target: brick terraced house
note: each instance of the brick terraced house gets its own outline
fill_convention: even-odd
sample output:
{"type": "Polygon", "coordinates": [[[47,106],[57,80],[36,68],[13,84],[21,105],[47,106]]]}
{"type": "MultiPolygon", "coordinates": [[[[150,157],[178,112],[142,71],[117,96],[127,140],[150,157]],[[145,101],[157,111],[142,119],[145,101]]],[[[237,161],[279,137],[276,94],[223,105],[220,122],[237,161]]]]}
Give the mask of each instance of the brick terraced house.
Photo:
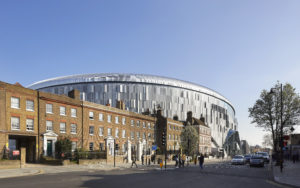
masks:
{"type": "Polygon", "coordinates": [[[89,151],[105,151],[112,154],[115,148],[118,154],[127,156],[129,163],[132,155],[136,156],[137,160],[141,160],[142,155],[146,153],[149,154],[153,153],[152,146],[157,146],[163,148],[161,144],[161,131],[165,128],[167,137],[166,144],[167,151],[172,152],[178,152],[180,147],[180,135],[183,128],[183,123],[178,121],[166,118],[162,116],[160,111],[156,114],[143,115],[125,110],[125,104],[121,101],[117,101],[116,108],[109,105],[102,105],[80,100],[80,92],[76,90],[69,91],[68,96],[48,93],[25,88],[18,84],[11,84],[0,82],[0,158],[6,155],[10,158],[15,150],[19,152],[21,147],[26,148],[26,162],[34,162],[39,161],[41,156],[55,157],[55,144],[57,140],[64,137],[68,137],[72,142],[72,152],[77,148],[82,148],[89,151]]]}

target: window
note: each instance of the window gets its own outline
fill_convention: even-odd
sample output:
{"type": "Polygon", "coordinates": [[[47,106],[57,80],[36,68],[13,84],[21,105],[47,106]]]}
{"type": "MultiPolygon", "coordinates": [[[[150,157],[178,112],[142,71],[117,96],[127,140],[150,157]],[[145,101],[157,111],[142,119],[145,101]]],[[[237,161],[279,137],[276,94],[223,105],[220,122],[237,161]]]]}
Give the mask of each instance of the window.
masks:
{"type": "Polygon", "coordinates": [[[138,119],[137,123],[137,127],[141,126],[140,125],[140,121],[138,119]]]}
{"type": "Polygon", "coordinates": [[[94,126],[89,126],[89,133],[90,135],[94,135],[94,126]]]}
{"type": "Polygon", "coordinates": [[[126,138],[126,130],[122,130],[122,138],[126,138]]]}
{"type": "Polygon", "coordinates": [[[99,127],[99,136],[103,136],[104,132],[104,128],[103,127],[99,127]]]}
{"type": "Polygon", "coordinates": [[[11,129],[14,130],[20,130],[20,118],[18,117],[11,117],[11,129]]]}
{"type": "Polygon", "coordinates": [[[34,101],[30,100],[26,100],[26,110],[29,111],[34,111],[34,101]]]}
{"type": "Polygon", "coordinates": [[[134,120],[131,120],[131,126],[134,126],[134,120]]]}
{"type": "Polygon", "coordinates": [[[117,115],[115,118],[115,123],[118,124],[119,124],[119,117],[117,115]]]}
{"type": "Polygon", "coordinates": [[[136,136],[138,140],[140,136],[140,132],[136,132],[136,136]]]}
{"type": "Polygon", "coordinates": [[[143,128],[146,128],[146,123],[144,122],[142,122],[143,128]]]}
{"type": "Polygon", "coordinates": [[[169,128],[171,131],[171,125],[169,123],[169,128]]]}
{"type": "Polygon", "coordinates": [[[103,114],[101,113],[99,113],[99,121],[103,121],[103,114]]]}
{"type": "Polygon", "coordinates": [[[131,131],[131,139],[134,139],[134,133],[135,132],[131,131]]]}
{"type": "Polygon", "coordinates": [[[119,137],[119,131],[117,127],[115,130],[115,137],[119,137]]]}
{"type": "Polygon", "coordinates": [[[108,128],[108,136],[111,136],[112,134],[112,129],[110,128],[108,128]]]}
{"type": "Polygon", "coordinates": [[[75,124],[71,124],[71,134],[76,134],[77,132],[77,125],[75,124]]]}
{"type": "Polygon", "coordinates": [[[94,120],[94,112],[89,112],[89,118],[90,120],[94,120]]]}
{"type": "Polygon", "coordinates": [[[171,140],[171,135],[169,133],[168,137],[169,135],[169,140],[171,140]]]}
{"type": "Polygon", "coordinates": [[[74,152],[76,150],[77,146],[77,142],[72,142],[72,144],[71,151],[74,152]]]}
{"type": "Polygon", "coordinates": [[[60,124],[60,133],[66,133],[66,123],[62,122],[60,124]]]}
{"type": "Polygon", "coordinates": [[[72,108],[71,111],[71,117],[77,117],[77,109],[72,108]]]}
{"type": "Polygon", "coordinates": [[[94,144],[95,143],[91,142],[89,144],[89,150],[92,151],[94,150],[94,144]]]}
{"type": "Polygon", "coordinates": [[[104,143],[100,143],[99,145],[99,149],[100,151],[104,151],[105,147],[104,149],[104,143]]]}
{"type": "Polygon", "coordinates": [[[148,129],[151,129],[151,123],[148,123],[148,129]]]}
{"type": "Polygon", "coordinates": [[[33,131],[34,129],[34,120],[32,119],[26,119],[26,130],[29,131],[33,131]]]}
{"type": "Polygon", "coordinates": [[[46,113],[53,113],[53,105],[51,104],[46,104],[46,113]]]}
{"type": "Polygon", "coordinates": [[[151,133],[148,133],[148,139],[151,139],[151,133]]]}
{"type": "Polygon", "coordinates": [[[49,132],[47,131],[52,131],[53,129],[53,122],[51,121],[46,121],[46,131],[49,132]]]}
{"type": "Polygon", "coordinates": [[[11,108],[15,108],[19,109],[20,107],[20,99],[16,97],[11,97],[11,108]]]}
{"type": "Polygon", "coordinates": [[[126,125],[126,118],[124,117],[122,117],[122,125],[126,125]]]}
{"type": "Polygon", "coordinates": [[[66,114],[66,107],[60,106],[60,115],[65,116],[66,114]]]}
{"type": "Polygon", "coordinates": [[[143,135],[143,139],[146,139],[146,133],[144,131],[143,135]]]}
{"type": "Polygon", "coordinates": [[[107,122],[109,122],[110,124],[111,120],[111,115],[107,115],[107,122]]]}

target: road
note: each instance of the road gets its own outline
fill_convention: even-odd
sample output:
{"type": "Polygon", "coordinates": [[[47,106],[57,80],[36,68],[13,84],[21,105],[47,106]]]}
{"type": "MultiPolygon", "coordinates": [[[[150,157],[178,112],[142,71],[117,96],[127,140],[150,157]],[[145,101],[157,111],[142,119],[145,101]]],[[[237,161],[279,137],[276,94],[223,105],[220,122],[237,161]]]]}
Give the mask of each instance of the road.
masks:
{"type": "Polygon", "coordinates": [[[40,188],[81,187],[99,187],[108,188],[112,187],[133,188],[137,187],[144,188],[159,188],[157,187],[171,188],[184,187],[182,188],[195,187],[203,187],[208,188],[212,187],[245,188],[256,188],[261,187],[265,188],[284,187],[269,180],[270,175],[267,166],[264,168],[251,168],[247,165],[241,166],[233,166],[227,162],[222,163],[208,164],[202,170],[194,166],[177,169],[173,168],[166,171],[160,171],[159,169],[133,168],[108,171],[92,170],[77,172],[73,172],[49,174],[44,174],[33,176],[3,179],[0,180],[1,188],[22,187],[40,188]]]}

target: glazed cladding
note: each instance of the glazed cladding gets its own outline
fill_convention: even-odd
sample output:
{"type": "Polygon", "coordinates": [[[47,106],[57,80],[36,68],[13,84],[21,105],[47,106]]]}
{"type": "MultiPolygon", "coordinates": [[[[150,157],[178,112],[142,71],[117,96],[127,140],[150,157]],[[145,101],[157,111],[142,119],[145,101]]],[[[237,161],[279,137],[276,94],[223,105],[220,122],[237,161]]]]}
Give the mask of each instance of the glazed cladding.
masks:
{"type": "Polygon", "coordinates": [[[81,99],[104,105],[108,103],[112,106],[116,106],[116,101],[121,100],[125,102],[127,108],[131,111],[139,113],[146,111],[148,109],[152,110],[160,106],[163,110],[163,114],[169,118],[171,118],[175,115],[177,115],[181,121],[186,119],[186,114],[188,111],[192,111],[195,117],[200,118],[201,114],[205,118],[208,124],[215,122],[219,125],[219,118],[215,117],[217,114],[223,119],[227,121],[227,127],[234,128],[234,111],[229,104],[215,97],[202,93],[182,88],[161,85],[137,83],[86,83],[82,84],[71,84],[60,86],[51,86],[47,88],[40,89],[40,90],[57,94],[65,94],[74,89],[81,91],[81,99]]]}

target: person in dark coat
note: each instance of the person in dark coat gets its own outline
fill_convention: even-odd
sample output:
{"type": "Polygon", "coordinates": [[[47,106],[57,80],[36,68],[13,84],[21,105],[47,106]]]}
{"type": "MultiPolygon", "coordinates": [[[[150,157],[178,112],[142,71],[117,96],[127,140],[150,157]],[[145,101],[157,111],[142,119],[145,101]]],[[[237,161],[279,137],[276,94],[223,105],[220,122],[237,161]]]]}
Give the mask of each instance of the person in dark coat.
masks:
{"type": "Polygon", "coordinates": [[[136,168],[138,168],[138,167],[136,163],[136,156],[134,154],[132,157],[132,162],[131,169],[135,163],[136,168]]]}
{"type": "Polygon", "coordinates": [[[202,153],[199,158],[199,165],[202,170],[203,168],[204,160],[204,156],[202,153]]]}

